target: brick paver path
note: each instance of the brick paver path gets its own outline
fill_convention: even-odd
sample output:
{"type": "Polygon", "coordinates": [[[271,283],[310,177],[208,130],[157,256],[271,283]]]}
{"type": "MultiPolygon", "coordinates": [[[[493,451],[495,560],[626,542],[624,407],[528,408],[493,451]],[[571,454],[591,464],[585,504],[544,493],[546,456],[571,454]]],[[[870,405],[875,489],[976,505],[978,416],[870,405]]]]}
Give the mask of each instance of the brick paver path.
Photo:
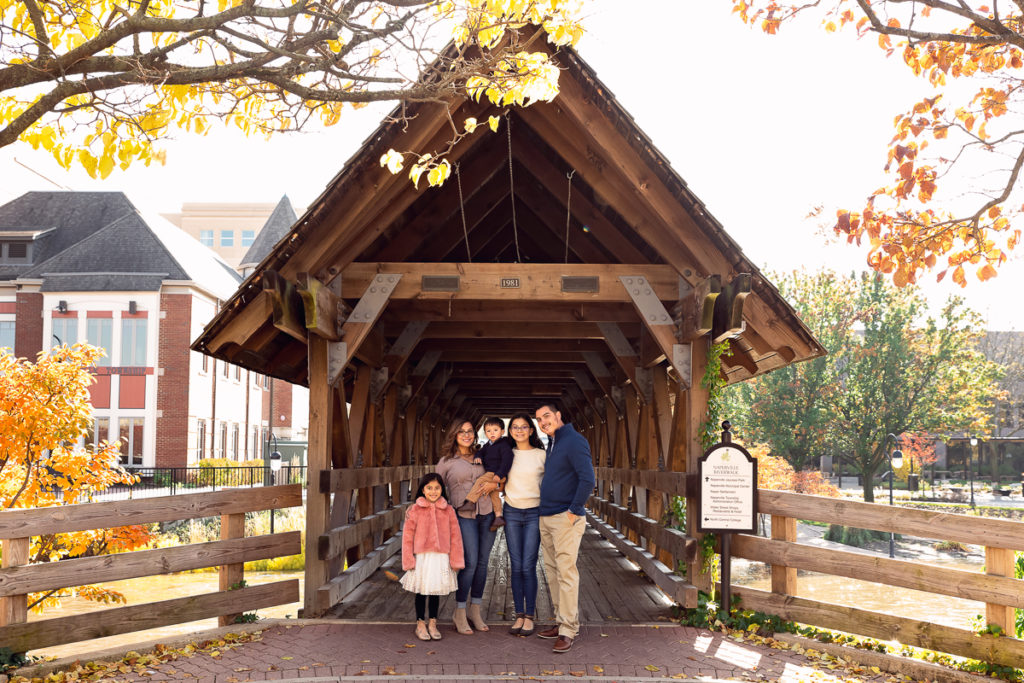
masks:
{"type": "Polygon", "coordinates": [[[720,634],[676,625],[652,626],[584,626],[580,638],[569,653],[555,654],[550,650],[554,641],[510,636],[506,627],[495,625],[490,632],[461,636],[444,624],[442,641],[420,641],[414,638],[412,624],[311,623],[306,625],[276,626],[264,631],[260,640],[220,649],[217,657],[202,652],[151,668],[145,675],[133,673],[122,680],[139,682],[178,681],[213,683],[320,678],[324,683],[338,677],[359,677],[359,681],[428,679],[434,681],[503,680],[618,680],[662,678],[685,678],[799,681],[832,681],[834,672],[816,670],[811,659],[794,652],[737,642],[720,634]]]}

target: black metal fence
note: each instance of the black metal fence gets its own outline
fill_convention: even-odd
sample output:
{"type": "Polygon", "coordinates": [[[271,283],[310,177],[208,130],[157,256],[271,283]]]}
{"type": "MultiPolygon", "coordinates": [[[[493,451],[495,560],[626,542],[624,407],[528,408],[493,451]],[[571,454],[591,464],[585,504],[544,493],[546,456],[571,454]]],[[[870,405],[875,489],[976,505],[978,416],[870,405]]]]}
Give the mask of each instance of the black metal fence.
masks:
{"type": "Polygon", "coordinates": [[[221,490],[220,489],[292,484],[306,484],[306,465],[282,465],[279,471],[273,472],[270,467],[215,467],[129,468],[140,480],[134,484],[117,484],[93,495],[95,501],[116,500],[221,490]]]}

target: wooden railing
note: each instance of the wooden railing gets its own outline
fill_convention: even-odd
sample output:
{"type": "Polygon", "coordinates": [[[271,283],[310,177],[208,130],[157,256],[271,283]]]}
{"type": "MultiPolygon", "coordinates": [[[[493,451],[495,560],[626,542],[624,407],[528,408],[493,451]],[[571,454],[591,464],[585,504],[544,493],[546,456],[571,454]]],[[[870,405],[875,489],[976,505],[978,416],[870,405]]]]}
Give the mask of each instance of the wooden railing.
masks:
{"type": "Polygon", "coordinates": [[[432,470],[434,466],[404,465],[404,466],[337,469],[320,472],[319,493],[324,494],[334,493],[334,510],[339,512],[334,521],[336,525],[317,539],[316,560],[328,564],[328,582],[318,588],[307,586],[307,591],[317,590],[317,612],[322,613],[340,601],[401,548],[399,533],[413,490],[422,476],[432,470]],[[360,498],[371,503],[359,505],[360,498]]]}
{"type": "Polygon", "coordinates": [[[245,512],[302,506],[302,485],[287,485],[122,501],[2,511],[0,515],[0,538],[3,553],[0,574],[0,644],[12,651],[19,652],[219,616],[221,625],[230,624],[242,612],[295,602],[300,598],[297,579],[231,590],[242,582],[244,562],[300,553],[300,531],[245,538],[245,512]],[[219,592],[181,597],[144,604],[101,610],[84,614],[26,622],[29,593],[210,567],[219,566],[219,592]],[[215,516],[221,516],[221,540],[166,549],[146,550],[28,565],[31,539],[35,536],[215,516]]]}
{"type": "Polygon", "coordinates": [[[733,595],[740,595],[743,608],[759,610],[798,622],[967,657],[1005,666],[1019,666],[1024,660],[1024,641],[1014,638],[1014,609],[1024,609],[1024,582],[1014,577],[1014,551],[1024,549],[1024,522],[1020,522],[888,506],[762,489],[758,494],[759,512],[771,515],[772,539],[736,533],[731,541],[732,555],[772,565],[772,591],[732,586],[733,595]],[[798,569],[984,602],[987,623],[1001,626],[1006,636],[976,635],[970,630],[798,597],[798,569]],[[932,539],[985,545],[985,574],[796,543],[796,523],[797,519],[824,522],[932,539]]]}
{"type": "Polygon", "coordinates": [[[677,565],[691,563],[696,553],[696,541],[682,532],[665,526],[662,521],[647,517],[647,503],[651,495],[663,497],[662,509],[668,509],[668,498],[686,495],[686,473],[650,470],[618,469],[598,467],[595,471],[598,483],[598,493],[589,498],[587,505],[593,513],[588,513],[588,522],[622,553],[640,566],[649,577],[670,597],[682,606],[690,608],[697,606],[698,589],[674,571],[677,565]],[[622,505],[631,498],[638,510],[633,511],[622,505]]]}

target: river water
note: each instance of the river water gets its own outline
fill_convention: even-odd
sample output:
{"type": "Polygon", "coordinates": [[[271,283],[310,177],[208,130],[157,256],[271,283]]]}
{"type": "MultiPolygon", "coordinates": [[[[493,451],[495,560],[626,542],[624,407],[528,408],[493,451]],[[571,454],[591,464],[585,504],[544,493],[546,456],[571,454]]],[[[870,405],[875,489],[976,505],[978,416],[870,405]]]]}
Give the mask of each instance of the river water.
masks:
{"type": "MultiPolygon", "coordinates": [[[[971,628],[971,621],[977,615],[985,613],[985,603],[831,575],[798,571],[797,596],[814,600],[844,605],[877,612],[967,629],[971,628]]],[[[736,559],[733,564],[732,584],[765,590],[771,590],[770,573],[765,565],[736,559]]],[[[981,563],[962,560],[929,560],[929,565],[975,572],[981,571],[981,563]]]]}

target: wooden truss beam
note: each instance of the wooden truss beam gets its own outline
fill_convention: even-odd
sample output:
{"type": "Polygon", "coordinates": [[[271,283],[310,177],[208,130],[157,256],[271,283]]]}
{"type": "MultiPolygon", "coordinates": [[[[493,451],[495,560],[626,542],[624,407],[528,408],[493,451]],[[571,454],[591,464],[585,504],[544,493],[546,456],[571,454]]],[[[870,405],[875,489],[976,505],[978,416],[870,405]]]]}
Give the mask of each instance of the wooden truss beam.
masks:
{"type": "Polygon", "coordinates": [[[399,274],[403,276],[391,296],[395,299],[450,299],[615,302],[630,302],[631,298],[618,280],[621,275],[643,275],[658,299],[675,302],[678,298],[678,274],[672,267],[663,265],[573,264],[383,263],[351,263],[343,272],[344,282],[359,291],[365,290],[379,273],[399,274]]]}

